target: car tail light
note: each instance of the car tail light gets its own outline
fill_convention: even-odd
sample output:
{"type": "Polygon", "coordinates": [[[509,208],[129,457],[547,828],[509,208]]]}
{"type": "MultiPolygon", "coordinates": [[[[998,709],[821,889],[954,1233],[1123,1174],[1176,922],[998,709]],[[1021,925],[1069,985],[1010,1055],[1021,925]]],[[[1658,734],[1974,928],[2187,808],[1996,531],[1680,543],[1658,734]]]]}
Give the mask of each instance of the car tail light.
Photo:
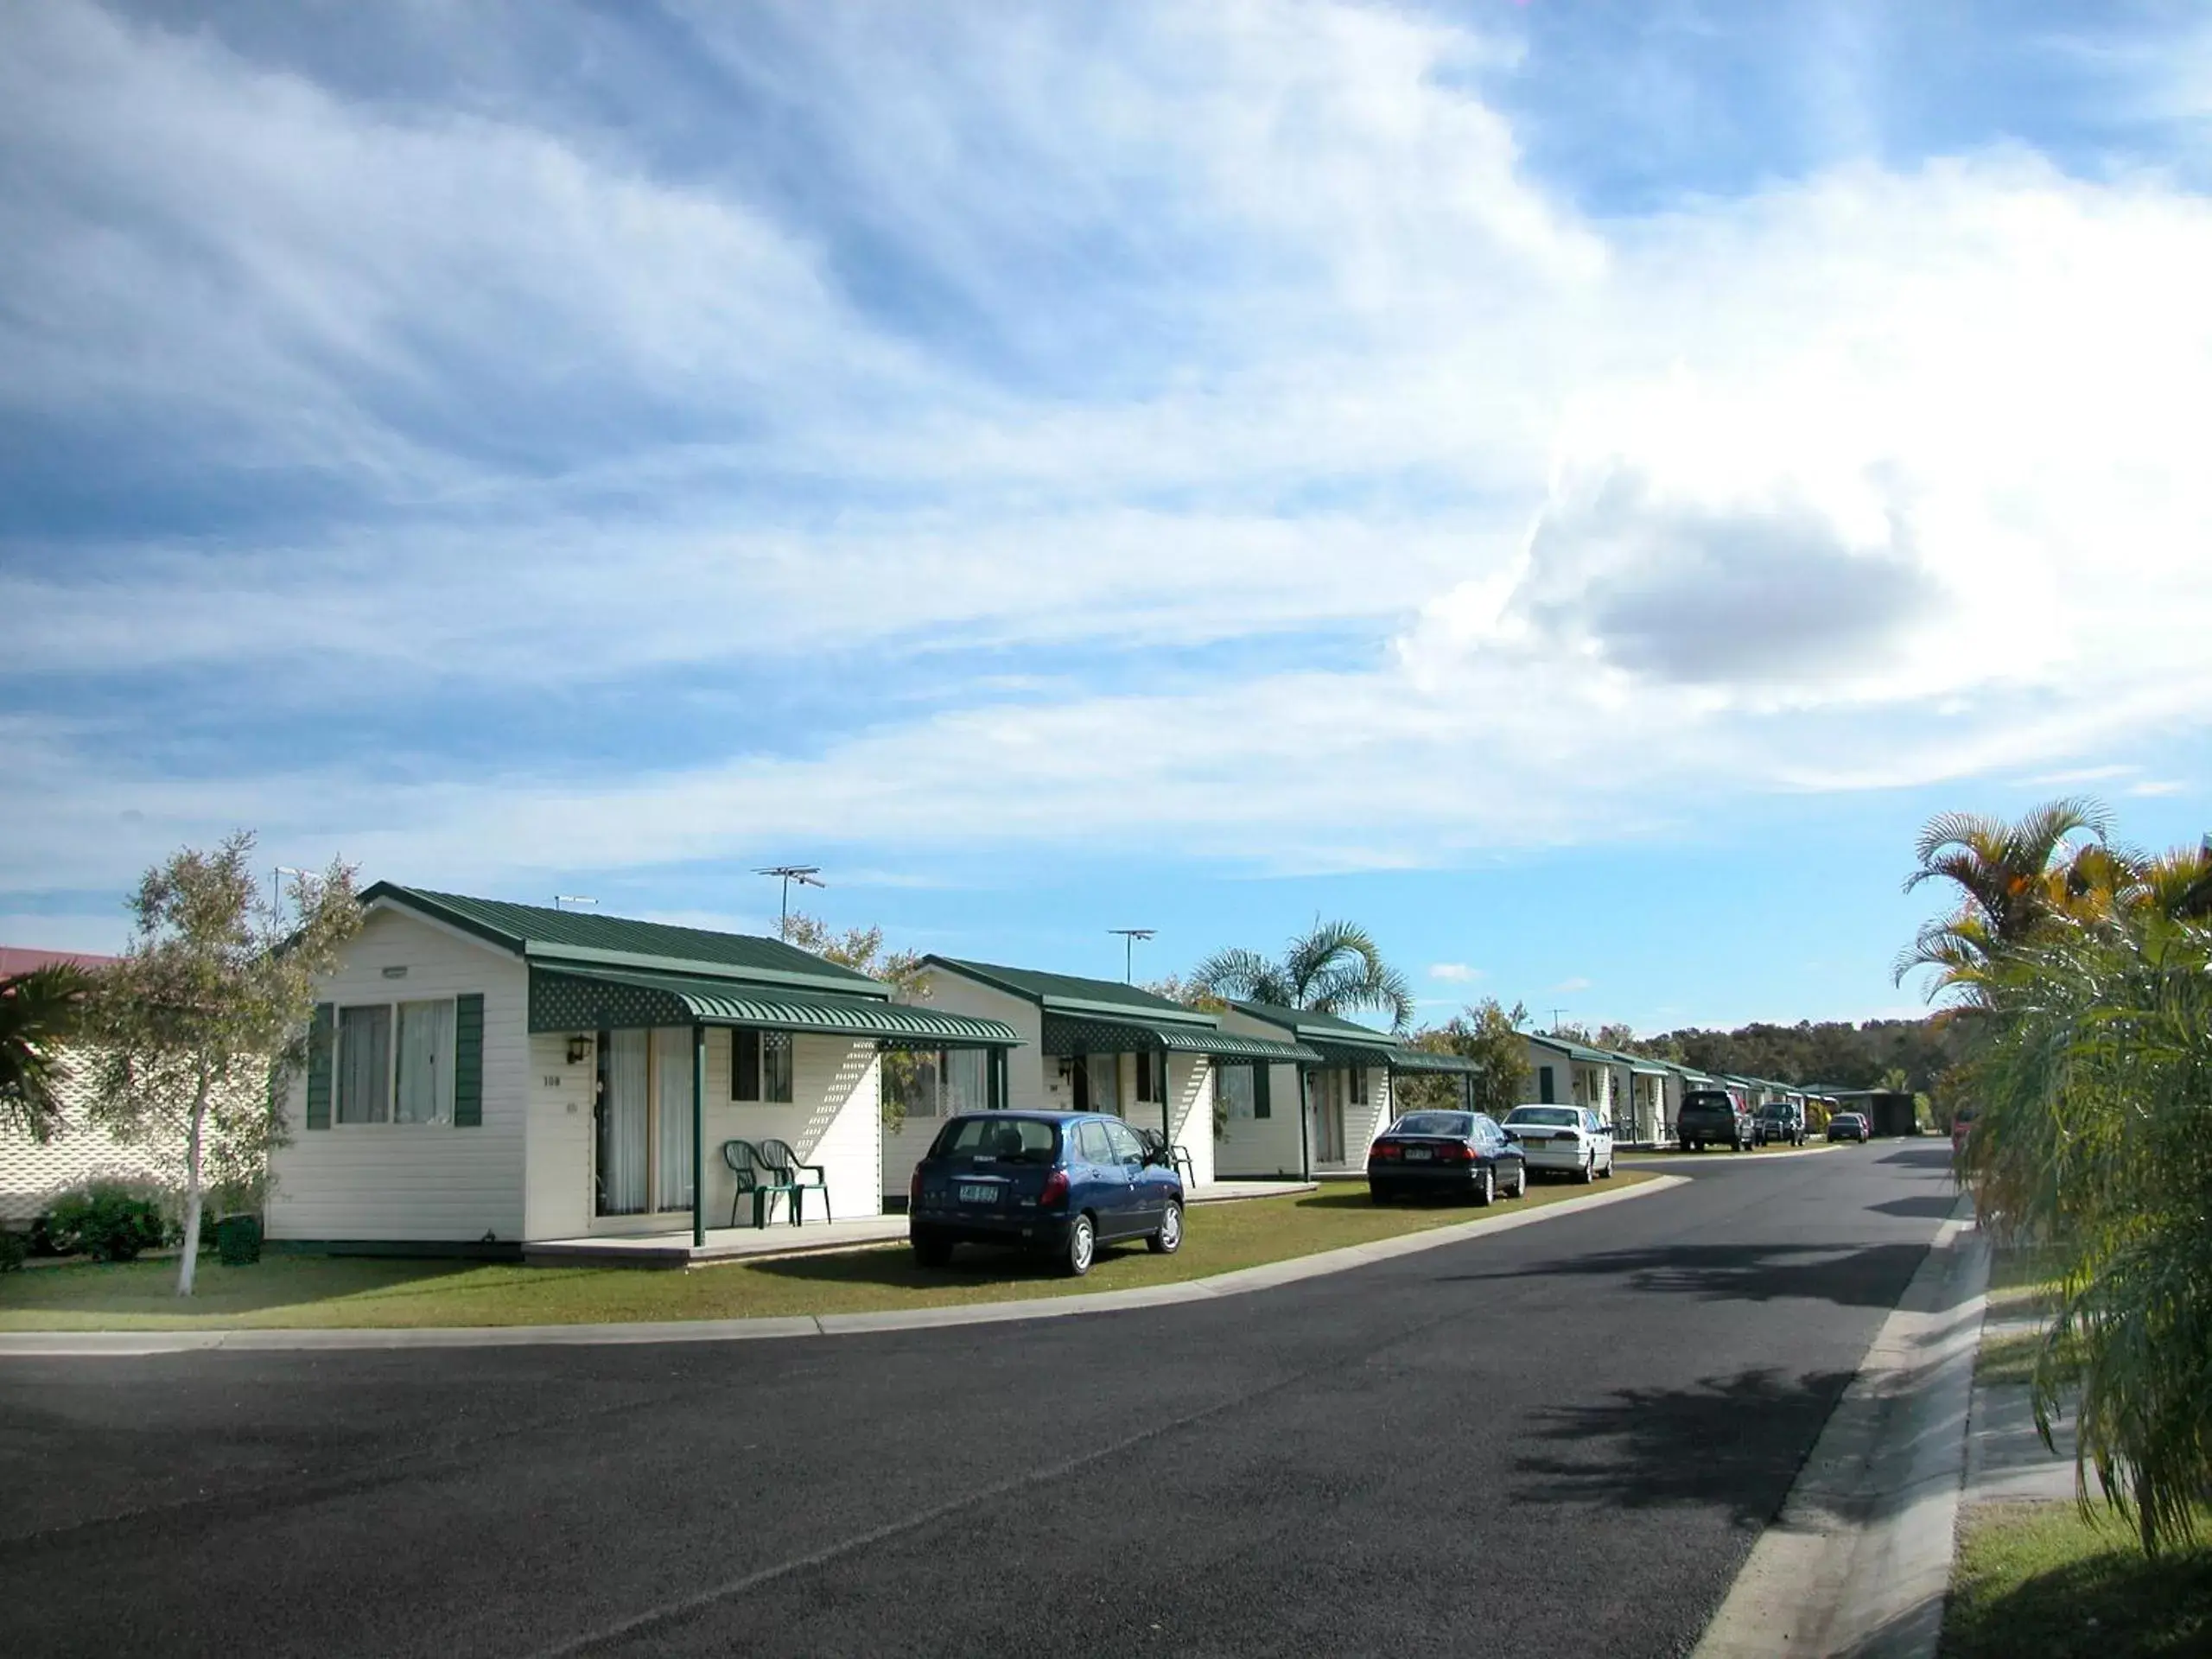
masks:
{"type": "Polygon", "coordinates": [[[923,1180],[921,1166],[918,1164],[911,1174],[908,1199],[910,1212],[919,1207],[922,1194],[923,1180]]]}
{"type": "Polygon", "coordinates": [[[1054,1169],[1049,1173],[1037,1200],[1040,1207],[1049,1207],[1064,1203],[1067,1198],[1070,1189],[1069,1177],[1065,1170],[1054,1169]]]}
{"type": "Polygon", "coordinates": [[[1471,1147],[1463,1143],[1450,1143],[1440,1148],[1440,1161],[1453,1163],[1470,1163],[1474,1161],[1476,1154],[1471,1147]]]}
{"type": "Polygon", "coordinates": [[[1402,1148],[1395,1143],[1379,1141],[1373,1146],[1371,1151],[1374,1157],[1386,1160],[1402,1159],[1402,1148]]]}

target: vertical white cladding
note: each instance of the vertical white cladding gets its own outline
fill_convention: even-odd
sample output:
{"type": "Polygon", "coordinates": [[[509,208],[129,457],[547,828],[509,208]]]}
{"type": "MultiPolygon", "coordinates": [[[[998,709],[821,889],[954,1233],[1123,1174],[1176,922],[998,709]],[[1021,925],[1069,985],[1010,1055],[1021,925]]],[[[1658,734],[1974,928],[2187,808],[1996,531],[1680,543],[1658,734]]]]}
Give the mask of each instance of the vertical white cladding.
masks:
{"type": "Polygon", "coordinates": [[[337,1124],[311,1131],[304,1126],[305,1080],[295,1078],[286,1100],[289,1139],[270,1158],[271,1189],[266,1213],[268,1236],[276,1240],[517,1241],[525,1236],[525,1128],[531,1107],[531,1046],[527,1035],[528,972],[520,960],[461,932],[393,907],[373,909],[335,972],[318,988],[318,1001],[344,1006],[482,995],[482,1123],[470,1128],[442,1123],[337,1124]]]}

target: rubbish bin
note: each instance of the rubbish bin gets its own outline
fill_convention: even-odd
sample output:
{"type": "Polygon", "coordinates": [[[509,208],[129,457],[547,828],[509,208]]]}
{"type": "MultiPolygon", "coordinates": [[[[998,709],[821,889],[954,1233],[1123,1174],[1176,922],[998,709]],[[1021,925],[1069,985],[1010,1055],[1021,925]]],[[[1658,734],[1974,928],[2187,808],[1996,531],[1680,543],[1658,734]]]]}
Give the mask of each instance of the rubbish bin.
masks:
{"type": "Polygon", "coordinates": [[[215,1230],[219,1259],[224,1266],[240,1266],[258,1263],[262,1250],[262,1230],[259,1217],[251,1214],[225,1217],[217,1223],[215,1230]]]}

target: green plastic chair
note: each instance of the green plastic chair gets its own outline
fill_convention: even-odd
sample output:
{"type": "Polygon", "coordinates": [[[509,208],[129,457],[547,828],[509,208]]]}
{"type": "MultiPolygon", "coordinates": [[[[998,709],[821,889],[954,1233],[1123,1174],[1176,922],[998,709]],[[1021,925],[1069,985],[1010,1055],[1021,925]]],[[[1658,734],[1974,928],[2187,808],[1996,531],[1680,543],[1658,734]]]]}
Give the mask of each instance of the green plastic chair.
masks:
{"type": "Polygon", "coordinates": [[[764,1229],[772,1199],[779,1193],[789,1198],[796,1223],[798,1196],[787,1168],[780,1168],[748,1141],[734,1139],[721,1142],[721,1155],[734,1176],[734,1187],[730,1226],[736,1227],[739,1205],[748,1193],[753,1198],[754,1229],[764,1229]]]}
{"type": "Polygon", "coordinates": [[[823,1165],[802,1163],[789,1143],[775,1139],[766,1139],[760,1143],[760,1154],[791,1194],[792,1224],[803,1224],[804,1190],[814,1190],[821,1192],[825,1221],[834,1220],[823,1165]]]}

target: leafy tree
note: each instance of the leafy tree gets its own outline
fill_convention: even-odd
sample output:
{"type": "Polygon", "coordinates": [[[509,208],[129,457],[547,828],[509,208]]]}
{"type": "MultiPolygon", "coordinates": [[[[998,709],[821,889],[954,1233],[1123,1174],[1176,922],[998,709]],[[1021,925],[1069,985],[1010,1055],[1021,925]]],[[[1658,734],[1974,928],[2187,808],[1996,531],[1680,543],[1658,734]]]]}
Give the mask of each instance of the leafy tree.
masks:
{"type": "Polygon", "coordinates": [[[1637,1039],[1632,1027],[1624,1023],[1603,1023],[1597,1031],[1593,1046],[1615,1052],[1634,1052],[1637,1039]]]}
{"type": "Polygon", "coordinates": [[[1986,1226],[2044,1247],[2061,1265],[2064,1300],[2037,1357],[2034,1408],[2044,1433],[2063,1406],[2075,1407],[2082,1496],[2092,1467],[2110,1504],[2133,1519],[2147,1551],[2187,1541],[2196,1535],[2195,1502],[2212,1489],[2212,1212],[2204,1201],[2212,1183],[2212,923],[2139,897],[2103,914],[2046,931],[1991,960],[1981,982],[1983,1045],[1966,1070],[1978,1113],[1960,1162],[1986,1226]]]}
{"type": "MultiPolygon", "coordinates": [[[[1516,1004],[1510,1012],[1494,997],[1468,1007],[1440,1027],[1415,1033],[1410,1044],[1430,1052],[1452,1054],[1478,1063],[1483,1070],[1471,1080],[1475,1109],[1501,1118],[1525,1099],[1529,1070],[1521,1027],[1528,1018],[1525,1008],[1516,1004]]],[[[1406,1109],[1457,1104],[1459,1081],[1450,1077],[1408,1074],[1395,1087],[1406,1109]]]]}
{"type": "Polygon", "coordinates": [[[2093,907],[2098,893],[2109,893],[2129,879],[2126,861],[2104,848],[2110,819],[2102,805],[2085,798],[2068,797],[2037,808],[2015,823],[1987,815],[1957,812],[1937,815],[1924,827],[1915,846],[1916,866],[1904,885],[1908,893],[1930,881],[1946,881],[1957,890],[1957,908],[1926,924],[1893,965],[1897,982],[1918,967],[1936,969],[1931,995],[1955,989],[1974,1002],[2001,954],[2030,940],[2054,917],[2093,907]]]}
{"type": "Polygon", "coordinates": [[[1205,1012],[1219,1013],[1230,1006],[1225,999],[1181,976],[1168,975],[1143,985],[1141,988],[1166,1000],[1205,1012]]]}
{"type": "Polygon", "coordinates": [[[341,948],[361,925],[352,868],[335,862],[321,878],[296,877],[290,891],[293,911],[260,897],[251,857],[254,836],[238,831],[210,853],[187,849],[145,875],[129,904],[136,930],[128,955],[103,972],[86,1033],[98,1052],[92,1120],[124,1140],[183,1145],[184,1244],[177,1289],[181,1297],[193,1293],[207,1177],[223,1185],[252,1185],[285,1129],[274,1102],[305,1060],[317,982],[335,969],[341,948]]]}
{"type": "Polygon", "coordinates": [[[93,979],[82,969],[67,963],[54,963],[0,980],[0,1128],[19,1131],[41,1144],[51,1139],[61,1119],[59,1087],[69,1074],[60,1049],[81,1030],[93,979]]]}
{"type": "Polygon", "coordinates": [[[1403,1032],[1411,1022],[1414,1003],[1405,976],[1387,963],[1367,931],[1348,921],[1317,921],[1310,931],[1289,942],[1279,960],[1247,949],[1233,948],[1217,952],[1195,969],[1191,982],[1198,989],[1227,999],[1251,1000],[1338,1015],[1368,1010],[1389,1015],[1393,1032],[1403,1032]]]}

